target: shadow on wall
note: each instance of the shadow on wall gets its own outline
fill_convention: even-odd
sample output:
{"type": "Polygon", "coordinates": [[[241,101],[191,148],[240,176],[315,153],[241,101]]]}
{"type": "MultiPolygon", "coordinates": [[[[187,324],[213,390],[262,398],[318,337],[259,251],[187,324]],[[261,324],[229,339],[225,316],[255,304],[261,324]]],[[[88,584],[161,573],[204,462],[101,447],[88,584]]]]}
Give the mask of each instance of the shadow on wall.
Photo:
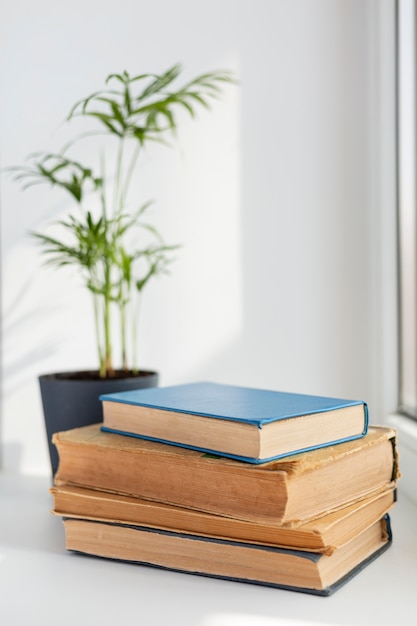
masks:
{"type": "Polygon", "coordinates": [[[20,442],[13,442],[3,443],[0,450],[1,466],[7,468],[8,471],[18,473],[21,468],[23,453],[23,446],[20,442]]]}
{"type": "Polygon", "coordinates": [[[32,286],[36,284],[36,273],[27,279],[3,314],[2,325],[2,339],[3,367],[2,374],[3,394],[14,394],[20,386],[33,378],[34,374],[33,369],[48,358],[57,353],[64,342],[64,338],[60,339],[56,333],[40,333],[41,327],[54,315],[59,317],[61,313],[60,308],[53,304],[36,303],[36,298],[33,297],[32,286]]]}

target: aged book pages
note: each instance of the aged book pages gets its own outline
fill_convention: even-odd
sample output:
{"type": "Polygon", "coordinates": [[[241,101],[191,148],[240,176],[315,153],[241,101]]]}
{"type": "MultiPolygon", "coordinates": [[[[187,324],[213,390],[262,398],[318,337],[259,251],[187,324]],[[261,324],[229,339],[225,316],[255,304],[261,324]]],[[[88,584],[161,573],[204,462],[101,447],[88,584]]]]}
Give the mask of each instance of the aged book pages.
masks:
{"type": "Polygon", "coordinates": [[[307,450],[361,437],[368,431],[368,410],[365,402],[258,389],[206,382],[135,390],[102,395],[103,415],[103,430],[115,433],[141,437],[230,457],[254,463],[259,463],[307,450]]]}
{"type": "Polygon", "coordinates": [[[375,558],[390,545],[391,536],[388,517],[377,522],[330,555],[326,555],[215,539],[146,528],[126,526],[78,519],[64,519],[67,549],[85,554],[155,566],[185,572],[273,586],[323,595],[328,595],[358,572],[369,562],[375,558]]]}
{"type": "Polygon", "coordinates": [[[54,503],[53,514],[65,517],[81,517],[87,519],[149,527],[226,539],[319,552],[330,554],[380,519],[391,509],[395,501],[395,492],[392,488],[373,497],[368,498],[312,521],[293,527],[282,525],[252,522],[230,518],[131,497],[78,487],[65,485],[51,488],[54,503]]]}
{"type": "Polygon", "coordinates": [[[98,424],[55,434],[53,440],[58,449],[60,460],[55,479],[55,485],[70,484],[123,494],[241,519],[295,524],[316,517],[387,489],[398,477],[398,468],[394,429],[372,426],[363,439],[348,442],[260,465],[254,465],[150,441],[102,432],[98,424]]]}

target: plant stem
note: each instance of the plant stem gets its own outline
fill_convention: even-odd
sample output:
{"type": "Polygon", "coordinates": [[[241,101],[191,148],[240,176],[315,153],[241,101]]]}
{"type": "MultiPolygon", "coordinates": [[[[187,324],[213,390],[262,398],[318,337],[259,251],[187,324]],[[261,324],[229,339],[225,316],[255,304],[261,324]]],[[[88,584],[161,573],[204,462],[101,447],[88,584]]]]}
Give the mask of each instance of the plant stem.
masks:
{"type": "Polygon", "coordinates": [[[126,371],[128,370],[127,350],[126,343],[126,305],[124,301],[120,305],[120,313],[121,335],[122,369],[126,371]]]}
{"type": "Polygon", "coordinates": [[[106,374],[105,365],[103,354],[101,346],[100,332],[100,328],[99,319],[100,319],[99,312],[99,299],[97,295],[93,294],[94,318],[95,322],[96,342],[98,354],[99,370],[99,374],[101,378],[104,378],[106,374]]]}
{"type": "Polygon", "coordinates": [[[103,317],[104,325],[104,340],[105,352],[104,356],[106,375],[111,377],[114,373],[112,362],[111,324],[111,273],[110,271],[111,267],[109,258],[104,258],[105,268],[105,282],[104,305],[103,317]]]}
{"type": "MultiPolygon", "coordinates": [[[[113,371],[112,360],[111,331],[111,285],[110,281],[111,277],[111,264],[108,254],[104,255],[104,278],[105,288],[103,298],[104,298],[102,314],[103,318],[103,331],[104,337],[102,346],[99,334],[97,336],[97,341],[99,346],[100,372],[100,376],[104,378],[108,375],[112,375],[113,371]]],[[[100,166],[102,179],[102,183],[100,187],[100,195],[102,214],[103,219],[105,223],[105,231],[107,232],[108,228],[107,213],[107,207],[104,182],[105,178],[105,162],[104,153],[101,153],[100,166]]],[[[105,242],[108,246],[108,241],[105,242]]]]}
{"type": "Polygon", "coordinates": [[[110,310],[110,301],[106,296],[105,301],[104,323],[105,345],[105,359],[104,359],[106,375],[111,376],[114,372],[112,364],[112,353],[111,340],[110,329],[111,325],[110,323],[111,319],[110,310]]]}
{"type": "Polygon", "coordinates": [[[138,143],[135,147],[129,166],[125,181],[123,192],[123,196],[124,200],[127,196],[130,186],[131,180],[136,163],[140,152],[140,146],[138,143]]]}
{"type": "Polygon", "coordinates": [[[115,186],[114,207],[115,213],[117,214],[121,212],[123,208],[124,199],[122,185],[122,166],[123,162],[124,142],[124,137],[120,137],[119,146],[117,158],[116,169],[116,182],[115,186]]]}
{"type": "Polygon", "coordinates": [[[127,304],[129,301],[128,295],[129,287],[128,283],[121,275],[120,280],[120,293],[118,303],[120,314],[120,322],[121,344],[121,357],[122,369],[126,371],[128,370],[127,348],[126,333],[126,318],[127,304]]]}
{"type": "Polygon", "coordinates": [[[136,301],[132,317],[132,372],[137,374],[139,370],[138,365],[138,345],[137,347],[138,339],[138,335],[137,331],[138,327],[139,316],[141,300],[141,293],[139,292],[136,297],[136,301]]]}
{"type": "Polygon", "coordinates": [[[102,212],[103,219],[107,221],[107,211],[105,183],[105,159],[103,151],[101,154],[100,162],[101,180],[102,180],[100,188],[100,198],[101,202],[102,212]]]}

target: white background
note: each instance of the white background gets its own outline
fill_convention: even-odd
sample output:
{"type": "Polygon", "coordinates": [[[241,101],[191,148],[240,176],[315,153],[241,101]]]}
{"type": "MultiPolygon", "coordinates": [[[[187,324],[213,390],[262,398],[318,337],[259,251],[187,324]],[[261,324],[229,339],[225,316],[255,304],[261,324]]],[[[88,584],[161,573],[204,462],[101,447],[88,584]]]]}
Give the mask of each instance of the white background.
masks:
{"type": "MultiPolygon", "coordinates": [[[[282,390],[365,399],[375,424],[396,407],[395,217],[394,0],[213,0],[206,2],[191,0],[143,2],[92,0],[65,2],[17,0],[0,5],[0,166],[20,164],[31,151],[59,149],[68,137],[61,123],[76,100],[102,87],[107,74],[125,69],[132,73],[160,72],[181,61],[185,79],[216,68],[230,68],[240,76],[240,87],[228,87],[223,99],[196,120],[183,120],[175,150],[159,147],[143,156],[137,203],[153,198],[157,201],[152,215],[168,242],[183,244],[170,276],[157,279],[145,294],[140,329],[140,366],[159,370],[161,385],[207,380],[282,390]]],[[[96,367],[91,307],[75,276],[44,269],[28,231],[66,213],[62,197],[42,187],[23,193],[5,176],[1,176],[2,325],[2,462],[4,468],[33,473],[49,473],[37,376],[44,372],[96,367]]]]}

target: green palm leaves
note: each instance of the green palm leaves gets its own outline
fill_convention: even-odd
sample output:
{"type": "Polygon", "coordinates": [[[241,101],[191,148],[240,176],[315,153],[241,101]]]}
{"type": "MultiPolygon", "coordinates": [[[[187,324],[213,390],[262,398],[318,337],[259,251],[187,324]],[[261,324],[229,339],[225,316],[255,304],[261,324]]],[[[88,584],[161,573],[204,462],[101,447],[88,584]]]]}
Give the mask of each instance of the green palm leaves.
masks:
{"type": "Polygon", "coordinates": [[[83,167],[81,164],[73,160],[67,158],[62,154],[36,153],[28,157],[29,164],[25,166],[20,166],[8,168],[8,171],[15,172],[14,179],[17,182],[21,181],[25,183],[21,186],[24,190],[37,184],[49,183],[53,186],[61,187],[71,194],[76,201],[80,203],[82,201],[84,192],[87,185],[96,190],[100,187],[103,181],[99,178],[94,177],[91,169],[83,167]]]}
{"type": "Polygon", "coordinates": [[[161,75],[142,74],[132,77],[126,72],[119,74],[111,74],[105,82],[115,84],[118,88],[107,89],[94,93],[88,97],[77,102],[70,113],[68,119],[80,116],[94,117],[106,131],[118,136],[134,138],[142,145],[149,141],[160,141],[167,130],[174,131],[177,127],[176,113],[181,109],[186,110],[193,118],[199,106],[208,108],[212,99],[220,96],[222,84],[234,81],[232,73],[226,71],[203,74],[178,89],[173,89],[173,84],[181,73],[181,65],[175,65],[161,75]]]}
{"type": "Polygon", "coordinates": [[[177,245],[167,245],[158,231],[146,219],[150,201],[132,211],[129,196],[132,179],[138,168],[138,155],[149,141],[167,144],[166,135],[176,133],[180,111],[194,118],[198,108],[209,108],[212,100],[219,97],[225,84],[235,82],[233,75],[226,70],[203,74],[179,87],[174,87],[182,71],[180,65],[175,65],[162,74],[143,74],[132,76],[126,72],[108,75],[104,88],[77,102],[68,114],[67,123],[80,117],[91,119],[96,128],[75,138],[59,153],[38,153],[31,155],[24,166],[9,168],[17,182],[25,189],[40,184],[47,184],[68,194],[77,209],[55,224],[56,236],[37,232],[31,233],[40,245],[48,265],[58,268],[68,266],[77,268],[93,300],[100,376],[105,377],[114,375],[113,350],[113,317],[117,314],[121,351],[121,367],[126,370],[138,370],[136,351],[139,300],[145,287],[153,277],[167,272],[177,245]],[[102,154],[99,176],[91,168],[68,156],[71,149],[87,136],[106,135],[116,140],[114,148],[114,172],[106,177],[102,154]],[[106,191],[110,181],[113,187],[112,202],[108,199],[106,191]],[[128,356],[128,342],[132,352],[128,356]],[[90,208],[95,197],[95,208],[90,208]]]}

